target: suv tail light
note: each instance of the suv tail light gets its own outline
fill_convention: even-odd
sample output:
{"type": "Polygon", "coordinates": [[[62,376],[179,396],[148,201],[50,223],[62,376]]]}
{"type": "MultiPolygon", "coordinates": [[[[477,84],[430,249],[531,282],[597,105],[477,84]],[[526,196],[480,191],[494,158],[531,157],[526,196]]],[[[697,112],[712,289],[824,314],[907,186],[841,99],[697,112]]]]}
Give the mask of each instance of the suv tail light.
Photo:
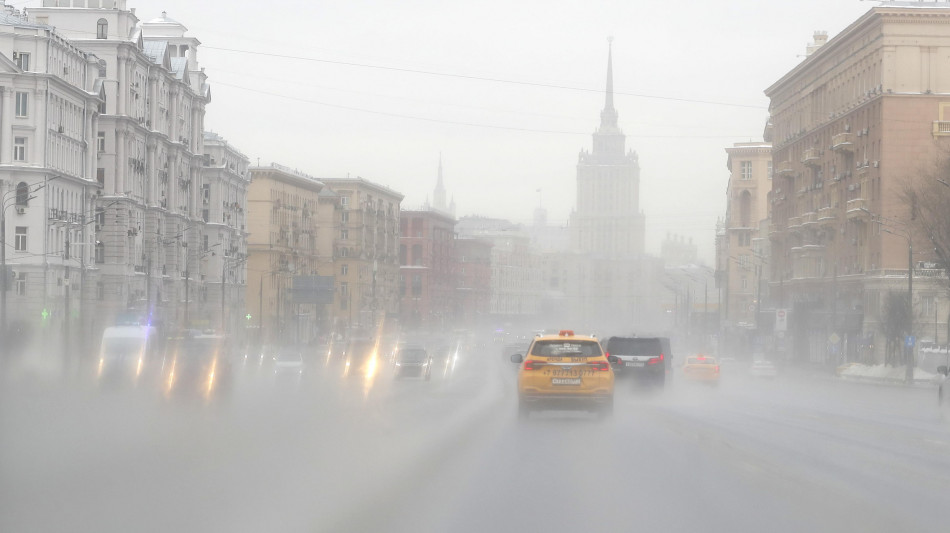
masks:
{"type": "Polygon", "coordinates": [[[541,369],[539,368],[544,365],[544,361],[531,360],[527,360],[524,364],[523,369],[528,371],[541,369]]]}
{"type": "Polygon", "coordinates": [[[661,353],[658,357],[650,358],[647,362],[648,365],[652,365],[660,363],[665,360],[664,359],[664,354],[661,353]]]}

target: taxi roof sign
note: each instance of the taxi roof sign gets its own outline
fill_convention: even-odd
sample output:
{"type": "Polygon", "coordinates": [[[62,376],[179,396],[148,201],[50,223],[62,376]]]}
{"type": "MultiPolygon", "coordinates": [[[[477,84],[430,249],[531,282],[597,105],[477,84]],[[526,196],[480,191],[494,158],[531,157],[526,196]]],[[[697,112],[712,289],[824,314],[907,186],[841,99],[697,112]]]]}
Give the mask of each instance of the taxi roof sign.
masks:
{"type": "Polygon", "coordinates": [[[560,330],[558,334],[558,336],[574,336],[574,331],[572,330],[560,330]]]}

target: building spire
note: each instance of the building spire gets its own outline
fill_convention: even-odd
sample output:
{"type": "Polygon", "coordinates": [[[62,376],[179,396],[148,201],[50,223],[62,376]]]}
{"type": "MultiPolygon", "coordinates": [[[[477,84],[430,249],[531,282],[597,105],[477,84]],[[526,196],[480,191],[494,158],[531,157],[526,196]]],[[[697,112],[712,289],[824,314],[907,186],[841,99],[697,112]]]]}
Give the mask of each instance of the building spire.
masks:
{"type": "Polygon", "coordinates": [[[601,114],[601,130],[609,128],[618,128],[618,113],[614,107],[613,94],[612,54],[612,47],[613,37],[608,37],[608,61],[605,94],[605,104],[604,109],[601,114]]]}
{"type": "Polygon", "coordinates": [[[434,192],[434,208],[438,210],[444,211],[447,209],[446,200],[446,194],[443,179],[442,154],[440,150],[439,155],[438,173],[437,182],[434,192]]]}
{"type": "Polygon", "coordinates": [[[613,99],[613,87],[612,64],[612,45],[613,37],[608,37],[608,63],[606,83],[605,110],[614,110],[613,99]]]}

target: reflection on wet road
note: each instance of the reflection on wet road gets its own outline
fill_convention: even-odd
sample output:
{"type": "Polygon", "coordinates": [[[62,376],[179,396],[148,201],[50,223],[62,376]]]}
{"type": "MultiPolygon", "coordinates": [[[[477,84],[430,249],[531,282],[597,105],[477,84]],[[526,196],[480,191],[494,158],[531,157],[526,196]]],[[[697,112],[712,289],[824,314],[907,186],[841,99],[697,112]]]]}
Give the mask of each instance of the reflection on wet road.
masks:
{"type": "Polygon", "coordinates": [[[585,413],[539,413],[526,422],[517,422],[513,370],[496,356],[465,350],[436,362],[431,380],[393,379],[391,361],[381,356],[369,376],[343,376],[343,368],[325,352],[304,354],[304,366],[290,371],[254,354],[233,362],[229,384],[212,394],[165,394],[160,383],[105,386],[91,378],[66,384],[7,379],[0,393],[0,531],[415,531],[916,531],[946,531],[950,489],[950,424],[935,408],[932,390],[868,386],[792,377],[756,382],[724,374],[720,388],[694,386],[676,379],[666,391],[644,391],[620,380],[614,417],[602,422],[585,413]]]}

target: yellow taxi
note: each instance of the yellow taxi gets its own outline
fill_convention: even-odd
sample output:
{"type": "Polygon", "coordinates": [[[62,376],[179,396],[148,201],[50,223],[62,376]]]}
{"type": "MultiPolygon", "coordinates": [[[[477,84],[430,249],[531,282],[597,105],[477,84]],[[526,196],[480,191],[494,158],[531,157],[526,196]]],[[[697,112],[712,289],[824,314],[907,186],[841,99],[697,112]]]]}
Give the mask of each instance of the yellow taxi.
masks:
{"type": "Polygon", "coordinates": [[[511,355],[511,362],[520,363],[518,378],[519,406],[519,418],[528,418],[532,410],[551,409],[581,409],[594,411],[601,416],[609,415],[613,410],[614,375],[607,355],[596,338],[592,336],[576,335],[570,330],[561,330],[558,334],[534,337],[525,355],[517,354],[511,355]]]}
{"type": "Polygon", "coordinates": [[[699,355],[688,356],[682,368],[684,377],[688,380],[709,383],[714,385],[718,384],[720,376],[720,366],[718,361],[714,357],[698,354],[699,355]]]}

